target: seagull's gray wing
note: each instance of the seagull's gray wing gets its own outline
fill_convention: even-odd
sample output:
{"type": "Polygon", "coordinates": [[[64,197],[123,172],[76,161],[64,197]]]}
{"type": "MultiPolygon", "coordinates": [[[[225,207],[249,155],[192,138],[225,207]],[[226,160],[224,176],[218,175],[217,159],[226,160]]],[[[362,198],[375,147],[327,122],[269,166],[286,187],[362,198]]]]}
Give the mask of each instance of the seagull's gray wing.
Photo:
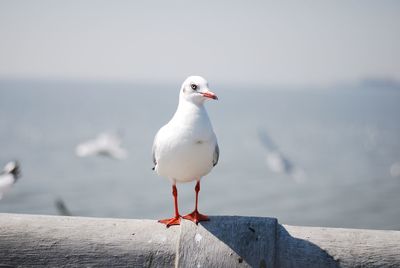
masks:
{"type": "Polygon", "coordinates": [[[157,139],[158,133],[157,133],[154,140],[152,148],[152,158],[154,166],[152,169],[155,170],[155,165],[156,167],[157,163],[156,159],[155,154],[157,147],[157,139]]]}
{"type": "Polygon", "coordinates": [[[152,157],[154,165],[154,167],[152,169],[154,170],[156,165],[157,165],[156,159],[155,156],[156,147],[156,143],[154,142],[152,149],[152,157]]]}
{"type": "Polygon", "coordinates": [[[260,129],[262,128],[258,129],[258,133],[259,139],[263,146],[269,151],[274,151],[278,150],[278,148],[277,146],[272,140],[267,133],[268,132],[264,129],[260,129]]]}
{"type": "Polygon", "coordinates": [[[216,166],[218,162],[219,158],[219,147],[217,142],[215,148],[213,155],[213,166],[216,166]]]}

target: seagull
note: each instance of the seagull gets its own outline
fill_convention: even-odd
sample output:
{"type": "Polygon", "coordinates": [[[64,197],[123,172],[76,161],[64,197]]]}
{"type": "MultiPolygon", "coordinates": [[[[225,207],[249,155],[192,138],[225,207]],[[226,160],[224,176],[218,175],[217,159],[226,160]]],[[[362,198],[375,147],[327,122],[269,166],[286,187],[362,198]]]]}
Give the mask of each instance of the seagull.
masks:
{"type": "Polygon", "coordinates": [[[59,214],[59,215],[64,216],[72,216],[72,214],[68,208],[67,207],[65,203],[62,198],[57,198],[55,201],[55,205],[57,210],[59,214]]]}
{"type": "Polygon", "coordinates": [[[267,152],[266,157],[266,163],[269,168],[272,172],[284,174],[291,176],[296,182],[301,183],[305,181],[306,175],[303,169],[297,166],[287,157],[281,152],[276,144],[272,140],[268,135],[266,131],[260,128],[258,131],[259,140],[264,146],[267,152]]]}
{"type": "Polygon", "coordinates": [[[7,163],[4,168],[2,173],[0,173],[0,199],[2,199],[3,195],[10,190],[13,185],[18,179],[20,176],[20,171],[18,162],[14,161],[10,161],[12,162],[7,163]]]}
{"type": "Polygon", "coordinates": [[[80,157],[85,157],[95,155],[101,155],[116,159],[124,159],[127,157],[127,153],[125,149],[121,147],[121,140],[119,136],[108,133],[100,133],[96,138],[79,144],[76,148],[76,155],[80,157]]]}
{"type": "Polygon", "coordinates": [[[199,76],[189,76],[183,83],[180,90],[178,107],[174,115],[170,121],[159,130],[155,137],[152,149],[154,168],[158,175],[168,178],[172,184],[172,192],[174,200],[174,204],[175,216],[168,219],[159,220],[159,222],[164,224],[168,227],[172,225],[179,225],[181,220],[181,216],[178,209],[177,190],[176,183],[182,183],[196,181],[195,191],[196,195],[194,212],[182,217],[197,224],[201,221],[205,221],[209,220],[208,216],[199,213],[198,208],[198,194],[200,190],[200,180],[211,171],[213,167],[217,165],[219,157],[219,149],[216,136],[204,105],[205,101],[211,99],[218,100],[217,96],[209,90],[207,81],[203,78],[199,76]]]}

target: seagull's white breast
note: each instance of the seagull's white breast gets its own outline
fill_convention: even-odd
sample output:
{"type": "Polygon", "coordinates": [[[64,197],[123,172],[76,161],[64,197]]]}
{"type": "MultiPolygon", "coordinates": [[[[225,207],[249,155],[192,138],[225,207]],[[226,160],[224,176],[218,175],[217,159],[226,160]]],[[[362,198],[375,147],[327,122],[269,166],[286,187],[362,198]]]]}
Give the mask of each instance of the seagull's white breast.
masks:
{"type": "Polygon", "coordinates": [[[178,112],[171,121],[159,130],[156,137],[155,144],[156,148],[155,152],[155,156],[157,164],[155,169],[159,175],[181,182],[187,182],[199,179],[209,173],[213,167],[213,156],[217,140],[205,109],[201,107],[203,109],[195,110],[188,109],[181,117],[178,112]]]}

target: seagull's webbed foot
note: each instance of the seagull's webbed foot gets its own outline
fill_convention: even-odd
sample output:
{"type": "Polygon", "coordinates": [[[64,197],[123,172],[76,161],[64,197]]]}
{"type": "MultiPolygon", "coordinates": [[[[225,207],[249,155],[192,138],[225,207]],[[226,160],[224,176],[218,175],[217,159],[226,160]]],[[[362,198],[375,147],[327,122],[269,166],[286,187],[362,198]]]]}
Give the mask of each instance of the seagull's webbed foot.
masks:
{"type": "Polygon", "coordinates": [[[167,228],[173,225],[180,225],[181,220],[181,216],[179,215],[172,218],[159,220],[157,221],[160,223],[165,224],[167,228]]]}
{"type": "Polygon", "coordinates": [[[210,218],[206,215],[201,214],[197,211],[199,210],[194,210],[193,212],[187,215],[183,216],[184,219],[189,220],[193,222],[197,225],[199,221],[208,221],[209,219],[210,218]]]}

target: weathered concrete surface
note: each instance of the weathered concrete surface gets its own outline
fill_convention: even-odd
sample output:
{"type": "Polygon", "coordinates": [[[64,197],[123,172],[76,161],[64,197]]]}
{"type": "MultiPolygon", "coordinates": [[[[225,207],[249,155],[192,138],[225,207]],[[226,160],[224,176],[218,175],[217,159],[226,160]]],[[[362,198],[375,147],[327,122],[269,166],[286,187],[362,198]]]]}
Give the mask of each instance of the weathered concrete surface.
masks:
{"type": "Polygon", "coordinates": [[[400,231],[365,230],[361,229],[326,228],[316,227],[308,227],[281,225],[277,259],[279,260],[278,267],[335,267],[334,260],[339,267],[400,267],[400,231]],[[310,266],[310,256],[314,256],[314,265],[310,266]],[[322,255],[331,256],[325,258],[322,255]],[[320,257],[316,257],[319,253],[320,257]]]}
{"type": "Polygon", "coordinates": [[[275,249],[275,243],[277,220],[273,218],[267,218],[227,216],[222,217],[214,216],[210,222],[204,222],[196,228],[191,222],[184,221],[181,227],[181,234],[179,242],[178,258],[177,263],[180,267],[213,267],[217,266],[230,267],[240,266],[259,267],[274,267],[275,249]]]}
{"type": "Polygon", "coordinates": [[[132,220],[30,215],[8,214],[0,214],[0,267],[25,267],[29,266],[54,267],[206,267],[400,267],[400,231],[381,231],[289,226],[278,224],[277,220],[272,218],[228,216],[213,216],[209,222],[203,222],[197,226],[191,222],[183,220],[181,225],[168,228],[152,220],[132,220]]]}
{"type": "Polygon", "coordinates": [[[22,266],[39,266],[58,267],[62,266],[81,267],[150,267],[154,265],[168,267],[174,266],[177,241],[179,236],[179,228],[171,228],[166,230],[164,226],[152,220],[129,220],[73,217],[27,215],[9,214],[0,214],[0,265],[22,266]]]}

